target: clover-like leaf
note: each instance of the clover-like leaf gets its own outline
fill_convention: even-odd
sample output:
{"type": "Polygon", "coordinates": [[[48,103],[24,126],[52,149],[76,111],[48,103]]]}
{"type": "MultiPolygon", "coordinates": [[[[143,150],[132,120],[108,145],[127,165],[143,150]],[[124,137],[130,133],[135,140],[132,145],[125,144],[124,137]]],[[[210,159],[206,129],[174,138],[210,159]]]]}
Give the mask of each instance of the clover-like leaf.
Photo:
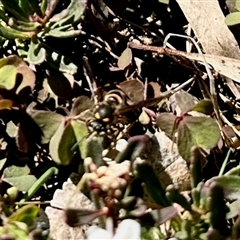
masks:
{"type": "Polygon", "coordinates": [[[86,152],[87,154],[87,150],[86,148],[87,144],[87,140],[86,137],[88,133],[88,129],[85,123],[80,121],[72,120],[71,123],[74,133],[76,141],[76,143],[78,146],[80,152],[83,159],[87,157],[86,152]]]}
{"type": "Polygon", "coordinates": [[[174,131],[176,119],[177,117],[174,115],[170,113],[163,113],[158,116],[157,117],[156,122],[157,120],[157,126],[160,127],[161,130],[164,131],[167,136],[171,139],[173,139],[173,135],[175,131],[174,131]]]}
{"type": "Polygon", "coordinates": [[[179,107],[181,110],[181,112],[188,112],[189,110],[190,109],[195,106],[195,100],[194,102],[195,98],[192,95],[182,90],[182,91],[177,92],[175,95],[176,102],[179,107]]]}
{"type": "Polygon", "coordinates": [[[8,221],[9,223],[17,221],[19,222],[23,222],[27,224],[29,226],[33,224],[34,222],[34,221],[38,215],[39,211],[39,209],[36,205],[30,204],[25,206],[24,206],[19,209],[12,214],[8,219],[8,221]]]}
{"type": "Polygon", "coordinates": [[[27,166],[23,167],[11,166],[4,170],[3,177],[3,181],[7,182],[13,186],[17,187],[19,191],[23,191],[25,192],[33,185],[36,180],[35,176],[31,175],[29,175],[30,170],[29,169],[27,166]]]}
{"type": "Polygon", "coordinates": [[[184,116],[183,120],[179,122],[181,123],[179,124],[184,123],[185,127],[186,127],[190,130],[191,134],[199,147],[205,148],[209,149],[215,147],[218,142],[220,138],[220,132],[219,128],[217,124],[212,118],[206,117],[200,117],[184,116]]]}
{"type": "Polygon", "coordinates": [[[65,118],[61,115],[53,112],[47,111],[34,111],[28,110],[28,113],[31,117],[37,124],[41,130],[42,131],[41,142],[44,144],[48,143],[57,130],[59,126],[62,122],[64,119],[65,118]]]}
{"type": "Polygon", "coordinates": [[[196,145],[197,146],[203,148],[210,149],[216,146],[220,138],[220,132],[219,128],[217,124],[212,118],[208,117],[202,117],[184,116],[182,120],[179,122],[178,127],[178,138],[177,143],[179,152],[182,157],[187,161],[189,161],[191,156],[190,151],[192,147],[196,145]]]}
{"type": "Polygon", "coordinates": [[[213,112],[213,108],[212,101],[209,99],[204,99],[200,101],[190,110],[192,111],[196,111],[207,115],[211,115],[213,112]]]}
{"type": "Polygon", "coordinates": [[[76,142],[75,134],[73,128],[71,124],[71,120],[69,119],[64,119],[60,125],[59,125],[58,129],[53,136],[50,141],[49,148],[50,154],[54,161],[58,163],[58,164],[67,165],[69,164],[73,156],[74,152],[74,151],[73,147],[76,142]]]}
{"type": "Polygon", "coordinates": [[[17,73],[22,75],[22,80],[20,84],[17,88],[16,93],[18,94],[22,94],[22,95],[26,94],[26,92],[27,90],[29,94],[33,89],[35,85],[35,82],[36,78],[34,73],[26,64],[25,66],[21,66],[17,68],[17,73]]]}
{"type": "Polygon", "coordinates": [[[215,177],[211,178],[207,183],[212,182],[216,182],[223,188],[224,196],[226,199],[233,200],[240,199],[240,190],[239,186],[240,182],[240,178],[239,176],[231,175],[227,175],[229,176],[221,175],[223,176],[215,177]]]}
{"type": "Polygon", "coordinates": [[[240,22],[240,12],[234,12],[229,14],[228,14],[225,19],[225,23],[229,26],[233,26],[239,24],[240,22]]]}
{"type": "Polygon", "coordinates": [[[0,68],[0,88],[4,88],[5,89],[10,90],[14,88],[16,82],[16,78],[17,70],[15,66],[11,65],[6,65],[0,68]]]}

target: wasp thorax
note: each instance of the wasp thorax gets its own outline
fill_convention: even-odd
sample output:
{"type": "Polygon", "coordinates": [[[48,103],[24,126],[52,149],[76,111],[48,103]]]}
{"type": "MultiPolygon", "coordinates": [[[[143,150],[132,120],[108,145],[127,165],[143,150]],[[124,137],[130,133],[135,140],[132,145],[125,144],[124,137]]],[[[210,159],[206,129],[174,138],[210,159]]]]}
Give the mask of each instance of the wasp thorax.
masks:
{"type": "Polygon", "coordinates": [[[113,119],[113,113],[114,115],[115,108],[114,108],[109,105],[105,103],[100,103],[102,104],[98,105],[95,111],[94,116],[95,119],[103,121],[103,122],[108,123],[113,119]]]}

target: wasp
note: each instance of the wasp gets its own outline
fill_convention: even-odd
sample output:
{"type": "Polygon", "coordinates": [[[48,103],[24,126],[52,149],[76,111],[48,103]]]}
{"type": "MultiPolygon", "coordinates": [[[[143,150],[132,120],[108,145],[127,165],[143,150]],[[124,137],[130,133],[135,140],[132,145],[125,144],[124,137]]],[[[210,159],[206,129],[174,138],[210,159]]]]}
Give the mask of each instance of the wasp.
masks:
{"type": "Polygon", "coordinates": [[[105,94],[104,100],[96,105],[94,110],[93,111],[93,118],[87,121],[87,125],[90,132],[95,132],[99,135],[105,135],[110,130],[113,125],[119,123],[118,121],[120,116],[118,111],[125,106],[127,106],[127,97],[124,92],[118,89],[117,89],[109,91],[106,95],[105,94]]]}
{"type": "MultiPolygon", "coordinates": [[[[119,89],[115,89],[110,91],[105,95],[104,100],[96,105],[93,111],[93,118],[87,121],[87,125],[90,132],[92,133],[94,132],[101,136],[108,134],[106,133],[111,133],[117,130],[118,132],[123,129],[125,125],[129,123],[129,119],[125,116],[127,113],[131,113],[130,115],[135,117],[140,112],[136,112],[137,109],[144,107],[152,106],[158,103],[165,98],[169,97],[172,93],[172,91],[168,91],[164,92],[161,96],[155,98],[151,98],[131,105],[131,101],[123,91],[119,89]]],[[[134,123],[137,121],[131,121],[134,123]]]]}

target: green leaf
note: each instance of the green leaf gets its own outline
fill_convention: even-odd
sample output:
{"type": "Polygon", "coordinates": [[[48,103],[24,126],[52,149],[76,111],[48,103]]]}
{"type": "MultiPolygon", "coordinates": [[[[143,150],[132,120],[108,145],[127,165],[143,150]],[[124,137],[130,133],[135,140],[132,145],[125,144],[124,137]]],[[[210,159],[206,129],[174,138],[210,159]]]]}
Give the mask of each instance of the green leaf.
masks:
{"type": "Polygon", "coordinates": [[[235,0],[235,5],[237,10],[240,11],[240,1],[239,0],[235,0]]]}
{"type": "Polygon", "coordinates": [[[28,62],[36,65],[39,64],[40,64],[45,60],[46,56],[46,50],[42,45],[42,44],[37,41],[38,40],[32,39],[30,43],[30,45],[27,58],[28,62]]]}
{"type": "Polygon", "coordinates": [[[3,181],[7,182],[13,186],[17,187],[19,191],[21,191],[25,192],[33,185],[36,180],[35,176],[31,175],[28,175],[30,171],[28,167],[27,166],[23,167],[12,166],[5,169],[3,175],[3,181]]]}
{"type": "Polygon", "coordinates": [[[58,129],[64,118],[62,115],[52,112],[48,111],[40,111],[28,110],[28,113],[31,117],[37,124],[40,128],[42,132],[41,141],[42,144],[44,144],[48,143],[58,129]]]}
{"type": "Polygon", "coordinates": [[[30,204],[25,206],[24,206],[19,209],[12,214],[8,219],[8,222],[11,223],[16,221],[20,222],[24,222],[25,223],[29,226],[33,224],[35,220],[38,215],[39,211],[39,209],[36,205],[30,204]]]}
{"type": "Polygon", "coordinates": [[[190,159],[190,151],[192,147],[196,145],[197,146],[203,148],[210,149],[216,146],[220,138],[220,132],[219,128],[217,124],[212,118],[208,117],[200,117],[184,116],[183,118],[178,125],[178,138],[177,142],[180,155],[186,160],[189,161],[190,159]]]}
{"type": "Polygon", "coordinates": [[[190,110],[192,111],[196,111],[207,115],[211,115],[212,114],[214,109],[213,110],[213,106],[211,100],[207,99],[205,99],[200,101],[190,110]]]}
{"type": "Polygon", "coordinates": [[[0,68],[0,88],[6,89],[9,90],[13,89],[16,83],[16,79],[17,71],[16,67],[11,65],[6,65],[0,68]]]}
{"type": "Polygon", "coordinates": [[[13,18],[9,18],[8,22],[7,22],[9,27],[10,27],[16,30],[23,32],[37,32],[38,28],[39,26],[40,28],[40,23],[36,22],[29,22],[17,20],[13,18]]]}
{"type": "Polygon", "coordinates": [[[21,95],[21,94],[26,96],[25,97],[31,93],[35,86],[36,78],[34,73],[26,64],[25,66],[21,66],[17,68],[17,74],[20,75],[21,73],[22,79],[20,85],[18,86],[16,90],[16,94],[21,95]]]}
{"type": "Polygon", "coordinates": [[[240,200],[235,200],[237,201],[232,202],[228,205],[229,211],[228,213],[227,211],[227,215],[226,217],[227,219],[231,219],[238,216],[238,211],[240,204],[240,200]]]}
{"type": "Polygon", "coordinates": [[[77,141],[78,147],[81,154],[81,156],[83,159],[87,157],[86,155],[87,151],[86,147],[87,145],[87,141],[86,137],[88,133],[88,129],[85,123],[80,121],[72,120],[71,123],[74,133],[76,141],[77,141]]]}
{"type": "Polygon", "coordinates": [[[15,38],[24,39],[29,39],[36,33],[34,32],[25,32],[19,31],[9,27],[7,27],[0,25],[0,35],[5,38],[8,39],[17,39],[15,38]]]}
{"type": "Polygon", "coordinates": [[[50,154],[54,161],[60,164],[64,165],[68,165],[72,159],[74,152],[72,148],[76,142],[75,134],[71,124],[71,120],[69,119],[65,119],[60,125],[58,129],[53,136],[50,141],[49,148],[50,154]]]}
{"type": "Polygon", "coordinates": [[[173,139],[173,135],[175,132],[174,130],[175,126],[175,122],[177,117],[174,115],[170,113],[163,113],[158,116],[157,115],[156,123],[157,121],[157,126],[163,131],[164,131],[167,136],[171,139],[173,139]]]}
{"type": "Polygon", "coordinates": [[[195,101],[194,101],[195,99],[192,95],[182,90],[182,91],[177,92],[175,95],[176,102],[179,107],[180,108],[182,113],[185,112],[183,113],[187,112],[195,106],[195,101]]]}
{"type": "Polygon", "coordinates": [[[161,3],[166,4],[168,5],[170,0],[157,0],[161,3]]]}
{"type": "Polygon", "coordinates": [[[75,30],[61,31],[57,29],[52,29],[54,30],[50,30],[45,36],[47,36],[59,38],[69,38],[78,36],[82,31],[80,30],[75,30]]]}
{"type": "MultiPolygon", "coordinates": [[[[83,14],[86,7],[86,5],[84,5],[83,1],[75,0],[71,0],[71,2],[68,7],[67,9],[68,11],[68,15],[64,18],[58,22],[56,22],[56,25],[59,26],[63,26],[70,23],[71,24],[78,22],[81,18],[83,14]]],[[[55,25],[54,29],[56,27],[55,25]]],[[[51,22],[51,19],[50,20],[51,22]]]]}
{"type": "Polygon", "coordinates": [[[233,26],[234,25],[240,24],[240,12],[234,12],[229,14],[228,14],[225,19],[225,23],[229,26],[233,26]]]}
{"type": "Polygon", "coordinates": [[[227,172],[224,174],[225,176],[228,175],[233,175],[240,176],[240,166],[238,166],[233,168],[232,168],[227,172]]]}
{"type": "Polygon", "coordinates": [[[238,176],[231,175],[227,176],[224,175],[219,177],[214,177],[210,179],[207,183],[214,181],[218,183],[223,189],[224,193],[224,197],[230,200],[240,199],[240,190],[239,186],[240,182],[240,177],[238,176]]]}

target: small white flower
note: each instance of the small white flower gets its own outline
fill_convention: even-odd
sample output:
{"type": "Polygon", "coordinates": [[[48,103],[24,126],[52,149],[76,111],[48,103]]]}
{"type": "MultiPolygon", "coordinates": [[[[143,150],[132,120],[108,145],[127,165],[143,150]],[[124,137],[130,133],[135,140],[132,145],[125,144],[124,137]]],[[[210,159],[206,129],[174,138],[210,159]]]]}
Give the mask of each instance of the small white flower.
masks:
{"type": "Polygon", "coordinates": [[[141,228],[140,224],[136,221],[131,219],[125,219],[127,220],[123,220],[118,226],[114,235],[106,230],[96,226],[91,226],[87,231],[87,239],[90,240],[105,239],[105,240],[109,239],[122,240],[139,240],[140,238],[141,232],[141,228]]]}

